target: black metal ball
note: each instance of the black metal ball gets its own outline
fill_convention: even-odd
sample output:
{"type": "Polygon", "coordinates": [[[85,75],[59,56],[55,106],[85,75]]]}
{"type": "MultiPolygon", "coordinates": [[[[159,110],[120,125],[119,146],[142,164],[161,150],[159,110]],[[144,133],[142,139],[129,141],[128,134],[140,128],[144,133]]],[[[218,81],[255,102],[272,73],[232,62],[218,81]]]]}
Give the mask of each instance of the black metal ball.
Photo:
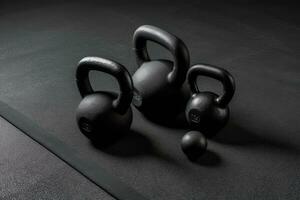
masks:
{"type": "Polygon", "coordinates": [[[207,146],[207,142],[206,138],[201,132],[197,131],[190,131],[184,135],[181,142],[181,146],[182,150],[191,161],[193,161],[197,160],[200,156],[206,152],[207,146]]]}

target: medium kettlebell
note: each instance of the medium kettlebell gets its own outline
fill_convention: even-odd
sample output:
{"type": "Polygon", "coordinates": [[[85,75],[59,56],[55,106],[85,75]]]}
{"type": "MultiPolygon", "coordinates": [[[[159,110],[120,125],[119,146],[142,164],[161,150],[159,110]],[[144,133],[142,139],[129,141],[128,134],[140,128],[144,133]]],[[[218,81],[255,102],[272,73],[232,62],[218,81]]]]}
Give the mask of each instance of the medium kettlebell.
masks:
{"type": "Polygon", "coordinates": [[[138,70],[133,74],[134,92],[133,103],[135,107],[147,117],[153,118],[157,121],[164,120],[168,121],[173,119],[180,111],[183,113],[188,97],[184,99],[181,89],[183,83],[184,83],[189,64],[189,54],[186,46],[179,38],[157,27],[147,25],[143,25],[136,30],[133,37],[134,51],[136,55],[136,59],[139,66],[138,70]],[[158,44],[170,51],[175,61],[161,59],[153,60],[150,59],[146,45],[148,40],[158,44]]]}
{"type": "Polygon", "coordinates": [[[187,78],[190,89],[192,93],[186,107],[186,116],[187,120],[192,127],[201,132],[208,137],[214,136],[220,129],[224,127],[227,122],[229,118],[229,110],[228,105],[234,94],[235,89],[235,85],[234,80],[232,76],[229,72],[224,69],[217,67],[209,65],[203,64],[197,64],[189,69],[187,74],[187,78]],[[204,92],[199,91],[197,84],[197,78],[199,75],[206,76],[213,78],[220,81],[223,86],[223,95],[219,96],[212,92],[202,91],[204,92]]]}
{"type": "Polygon", "coordinates": [[[132,120],[132,111],[130,106],[133,96],[133,85],[131,77],[126,68],[120,64],[116,62],[102,58],[94,57],[86,57],[79,61],[76,73],[77,86],[82,97],[83,98],[78,107],[76,113],[77,124],[81,132],[90,139],[100,144],[108,144],[129,130],[132,120]],[[101,92],[99,91],[95,92],[92,87],[89,78],[89,72],[93,70],[103,72],[111,75],[117,79],[119,85],[120,93],[118,94],[111,92],[101,92]]]}

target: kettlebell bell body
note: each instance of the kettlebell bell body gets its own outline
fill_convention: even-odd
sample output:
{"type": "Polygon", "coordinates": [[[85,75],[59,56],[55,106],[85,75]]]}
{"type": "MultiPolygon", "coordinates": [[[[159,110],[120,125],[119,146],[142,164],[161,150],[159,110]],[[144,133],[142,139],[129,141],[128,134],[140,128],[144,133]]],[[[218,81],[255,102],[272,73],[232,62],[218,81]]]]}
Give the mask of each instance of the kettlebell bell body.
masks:
{"type": "Polygon", "coordinates": [[[189,101],[187,102],[186,111],[186,116],[187,120],[192,127],[200,131],[208,137],[212,137],[221,129],[225,126],[229,119],[229,111],[228,104],[232,98],[235,90],[235,86],[233,77],[224,69],[209,65],[198,64],[190,68],[187,74],[188,81],[192,94],[189,101]],[[197,85],[197,75],[207,76],[216,79],[222,82],[224,94],[220,96],[212,92],[208,92],[206,91],[200,92],[197,85]]]}
{"type": "Polygon", "coordinates": [[[184,83],[187,70],[189,66],[189,53],[184,43],[179,39],[173,35],[163,30],[153,26],[145,25],[138,28],[135,32],[133,37],[134,49],[139,67],[137,71],[133,74],[134,92],[133,103],[135,107],[147,117],[159,119],[171,120],[181,111],[184,111],[184,106],[187,100],[182,94],[181,89],[183,83],[184,83]],[[174,57],[174,61],[160,59],[154,60],[150,59],[146,46],[146,41],[152,41],[164,47],[170,51],[174,57]]]}
{"type": "Polygon", "coordinates": [[[133,95],[133,86],[131,77],[128,71],[119,63],[101,58],[93,57],[86,57],[80,61],[76,72],[77,84],[80,93],[83,98],[76,111],[76,117],[78,126],[81,132],[90,139],[101,144],[108,144],[127,132],[129,129],[132,122],[132,111],[130,107],[133,95]],[[89,71],[92,70],[100,71],[106,73],[107,73],[115,77],[118,81],[120,89],[120,94],[112,92],[94,92],[89,81],[89,71]]]}

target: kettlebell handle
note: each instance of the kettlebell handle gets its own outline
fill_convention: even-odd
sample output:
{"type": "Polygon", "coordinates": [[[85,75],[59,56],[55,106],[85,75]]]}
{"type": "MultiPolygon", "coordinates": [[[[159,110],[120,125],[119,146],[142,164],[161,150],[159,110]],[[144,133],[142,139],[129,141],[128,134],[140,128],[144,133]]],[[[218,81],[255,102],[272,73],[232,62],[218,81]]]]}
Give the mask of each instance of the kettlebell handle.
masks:
{"type": "Polygon", "coordinates": [[[185,76],[189,66],[189,53],[187,48],[185,44],[180,39],[173,35],[157,27],[149,25],[143,25],[138,28],[134,33],[133,37],[134,49],[138,65],[151,60],[148,53],[146,43],[147,41],[151,41],[163,46],[170,51],[174,59],[174,66],[172,70],[168,75],[168,81],[171,83],[179,86],[182,85],[185,80],[185,76]]]}
{"type": "Polygon", "coordinates": [[[78,88],[80,93],[82,97],[84,97],[90,94],[95,93],[91,85],[89,77],[89,72],[93,70],[102,72],[107,73],[111,75],[117,79],[119,86],[120,92],[117,98],[113,102],[113,106],[118,113],[124,114],[130,106],[133,96],[133,84],[132,79],[129,73],[125,67],[117,62],[97,57],[86,57],[79,61],[76,73],[76,79],[78,88]]]}
{"type": "Polygon", "coordinates": [[[234,94],[235,88],[235,84],[234,80],[232,76],[229,72],[224,69],[218,67],[205,64],[198,64],[193,66],[188,70],[187,77],[188,83],[193,94],[195,93],[199,93],[200,92],[197,85],[197,78],[199,75],[206,76],[213,78],[220,81],[222,83],[223,87],[223,95],[219,96],[216,100],[216,101],[220,106],[221,107],[226,107],[232,98],[234,94]]]}

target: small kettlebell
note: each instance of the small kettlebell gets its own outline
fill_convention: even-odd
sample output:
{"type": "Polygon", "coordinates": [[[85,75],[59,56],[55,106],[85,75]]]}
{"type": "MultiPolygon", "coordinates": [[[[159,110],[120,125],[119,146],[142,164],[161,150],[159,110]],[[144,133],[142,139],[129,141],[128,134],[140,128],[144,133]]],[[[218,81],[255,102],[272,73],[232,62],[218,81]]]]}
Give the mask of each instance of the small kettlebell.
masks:
{"type": "Polygon", "coordinates": [[[235,89],[235,85],[234,80],[230,73],[224,69],[217,67],[209,65],[203,64],[197,64],[192,67],[188,70],[187,77],[188,83],[190,87],[192,94],[187,104],[186,109],[186,118],[190,125],[197,130],[203,133],[205,136],[210,137],[214,136],[219,130],[225,126],[229,118],[229,111],[228,104],[232,98],[234,94],[235,89]],[[199,91],[197,84],[197,75],[207,76],[213,78],[220,81],[223,86],[223,95],[219,96],[212,92],[202,91],[204,92],[199,91]]]}
{"type": "Polygon", "coordinates": [[[137,63],[139,66],[138,70],[133,74],[134,90],[133,105],[147,117],[153,118],[157,121],[162,120],[170,121],[181,111],[183,114],[185,107],[188,97],[184,99],[181,89],[184,82],[189,65],[189,54],[186,46],[179,38],[157,27],[147,25],[143,25],[136,30],[133,37],[134,49],[136,56],[137,63]],[[152,41],[164,47],[170,51],[174,58],[174,61],[166,60],[163,59],[151,60],[149,56],[146,44],[147,41],[152,41]]]}
{"type": "Polygon", "coordinates": [[[201,132],[197,131],[190,131],[184,135],[181,141],[181,146],[182,150],[187,157],[192,161],[194,161],[196,160],[202,155],[206,152],[207,146],[207,142],[206,138],[201,132]]]}
{"type": "Polygon", "coordinates": [[[131,77],[126,68],[120,64],[116,62],[102,58],[96,57],[86,57],[79,61],[76,73],[77,86],[82,97],[83,98],[78,107],[76,113],[77,124],[81,132],[91,140],[104,145],[109,144],[117,138],[129,130],[132,120],[132,111],[130,106],[133,96],[133,85],[131,77]],[[89,73],[91,70],[100,71],[114,76],[118,82],[120,90],[119,94],[112,92],[95,92],[90,84],[89,73]]]}

